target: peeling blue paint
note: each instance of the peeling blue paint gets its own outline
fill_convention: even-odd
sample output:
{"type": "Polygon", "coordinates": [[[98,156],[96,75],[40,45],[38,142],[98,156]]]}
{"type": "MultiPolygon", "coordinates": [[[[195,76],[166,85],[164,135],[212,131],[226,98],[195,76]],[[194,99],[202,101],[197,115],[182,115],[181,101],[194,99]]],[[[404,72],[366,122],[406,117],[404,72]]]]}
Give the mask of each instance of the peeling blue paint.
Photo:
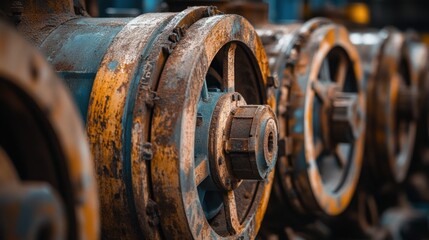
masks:
{"type": "Polygon", "coordinates": [[[115,59],[115,61],[110,62],[108,65],[109,70],[113,71],[117,68],[118,64],[118,63],[115,59]]]}

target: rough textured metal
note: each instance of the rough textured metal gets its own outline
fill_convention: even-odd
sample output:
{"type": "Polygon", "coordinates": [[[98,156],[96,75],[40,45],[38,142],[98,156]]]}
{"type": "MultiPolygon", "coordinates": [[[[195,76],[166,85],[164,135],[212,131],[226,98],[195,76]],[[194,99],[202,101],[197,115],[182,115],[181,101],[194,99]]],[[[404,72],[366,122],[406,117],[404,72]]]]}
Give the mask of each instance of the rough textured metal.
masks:
{"type": "Polygon", "coordinates": [[[231,126],[227,134],[227,139],[225,143],[225,150],[228,154],[231,164],[232,171],[240,179],[248,179],[265,180],[275,165],[277,156],[277,135],[278,137],[276,118],[274,113],[269,107],[254,105],[239,106],[233,113],[230,124],[231,126]]]}
{"type": "Polygon", "coordinates": [[[266,181],[258,182],[243,181],[236,190],[220,192],[223,205],[218,213],[209,220],[203,209],[204,199],[199,197],[199,182],[197,178],[201,176],[200,171],[206,171],[207,160],[199,158],[195,155],[196,125],[204,126],[204,114],[198,115],[200,98],[203,99],[210,95],[202,91],[206,76],[215,62],[222,71],[219,84],[214,84],[223,92],[239,92],[248,104],[257,104],[274,103],[272,94],[267,96],[265,87],[267,83],[268,67],[264,51],[260,41],[250,24],[239,16],[220,15],[202,19],[190,26],[186,31],[166,62],[157,90],[159,101],[155,106],[152,130],[154,153],[151,171],[156,202],[161,206],[160,210],[162,227],[166,235],[183,239],[222,238],[230,239],[237,238],[254,238],[259,227],[266,207],[273,176],[272,172],[266,181]]]}
{"type": "MultiPolygon", "coordinates": [[[[169,67],[167,60],[183,65],[179,59],[170,60],[170,56],[186,37],[187,29],[196,25],[202,29],[201,21],[210,29],[194,35],[205,44],[210,54],[215,54],[221,45],[235,40],[240,41],[238,55],[230,48],[228,70],[223,73],[228,75],[231,88],[225,88],[229,91],[234,91],[234,78],[239,82],[235,88],[253,104],[263,104],[267,102],[275,106],[273,96],[265,90],[268,73],[264,52],[257,37],[248,23],[238,17],[225,16],[209,18],[218,12],[210,7],[194,7],[177,14],[168,13],[148,14],[132,19],[105,19],[73,18],[64,23],[58,21],[49,34],[32,31],[23,31],[37,43],[41,42],[41,47],[61,75],[65,78],[79,105],[83,118],[87,120],[87,130],[96,165],[101,195],[102,223],[103,238],[141,238],[156,239],[161,238],[160,221],[165,234],[174,238],[189,236],[170,231],[171,227],[181,228],[194,224],[195,219],[191,218],[173,225],[168,225],[164,222],[186,218],[186,214],[166,217],[173,212],[166,201],[174,196],[174,192],[168,192],[168,198],[159,195],[160,188],[168,190],[170,185],[165,183],[175,178],[175,174],[167,175],[159,175],[162,171],[153,171],[154,165],[158,166],[160,153],[168,148],[159,149],[152,139],[158,139],[157,130],[167,132],[177,128],[151,128],[153,108],[157,109],[167,97],[157,92],[159,76],[166,71],[166,65],[171,72],[177,71],[183,67],[169,67]],[[248,59],[241,68],[234,69],[234,57],[248,59]],[[206,45],[217,41],[215,45],[206,45]],[[216,38],[222,38],[218,43],[216,38]]],[[[228,210],[227,214],[234,213],[228,218],[234,222],[223,222],[224,227],[220,226],[216,233],[212,228],[208,236],[230,235],[232,231],[238,235],[255,236],[266,207],[273,174],[269,174],[268,179],[260,183],[246,183],[241,185],[237,197],[243,203],[243,207],[235,211],[235,195],[224,195],[228,210]],[[242,225],[238,218],[246,218],[242,225]]],[[[194,43],[179,51],[201,49],[199,45],[194,43]]],[[[190,68],[194,71],[206,66],[200,62],[190,68]]],[[[207,162],[198,173],[202,173],[210,167],[207,162]]],[[[174,156],[164,156],[162,160],[174,161],[174,156]]],[[[194,237],[206,236],[194,232],[194,237]]],[[[23,19],[29,18],[31,24],[31,17],[24,14],[23,19]]],[[[179,100],[188,95],[177,96],[179,100]]],[[[187,193],[184,188],[179,194],[187,193]]],[[[175,82],[169,79],[169,86],[175,82]]],[[[176,147],[182,148],[180,141],[176,147]]],[[[268,140],[262,145],[268,145],[268,140]]],[[[183,184],[189,184],[187,179],[183,184]]],[[[169,136],[177,138],[175,134],[169,136]]],[[[186,146],[182,150],[189,150],[186,146]]],[[[271,163],[275,163],[274,156],[271,163]]],[[[193,42],[187,39],[188,44],[193,42]]]]}
{"type": "MultiPolygon", "coordinates": [[[[92,161],[81,121],[67,91],[41,56],[23,40],[3,24],[0,27],[0,94],[0,123],[0,146],[9,157],[11,164],[19,176],[22,185],[12,191],[17,191],[12,200],[16,203],[24,199],[29,200],[43,197],[47,202],[36,202],[30,206],[40,210],[40,216],[36,214],[32,217],[42,217],[46,213],[60,224],[61,218],[52,213],[48,208],[58,209],[57,202],[61,201],[64,208],[64,215],[68,225],[62,227],[66,230],[66,236],[71,239],[97,239],[99,232],[98,198],[92,161]],[[42,184],[30,186],[26,183],[37,182],[42,184]]],[[[2,190],[7,190],[8,186],[1,185],[2,190]]],[[[16,213],[26,210],[20,208],[16,213]]],[[[2,177],[5,170],[2,166],[2,177]]]]}
{"type": "MultiPolygon", "coordinates": [[[[37,46],[39,46],[41,42],[46,37],[60,24],[64,23],[70,20],[79,17],[75,14],[74,7],[74,1],[72,0],[44,1],[32,0],[20,0],[22,6],[22,11],[20,14],[20,19],[17,27],[21,33],[26,33],[23,35],[37,46]]],[[[7,0],[13,4],[14,0],[7,0]]]]}
{"type": "Polygon", "coordinates": [[[112,209],[108,211],[103,211],[102,221],[103,238],[120,238],[124,239],[147,235],[154,239],[158,234],[155,227],[149,226],[150,215],[147,210],[149,199],[149,189],[146,171],[146,162],[142,160],[143,142],[132,139],[139,136],[133,131],[142,131],[146,126],[133,122],[133,110],[138,89],[142,82],[138,74],[142,67],[142,57],[150,48],[154,41],[171,18],[171,14],[146,14],[131,20],[115,37],[105,54],[95,77],[88,108],[87,129],[92,151],[96,162],[96,168],[99,174],[98,181],[101,194],[101,209],[112,209]]]}
{"type": "Polygon", "coordinates": [[[349,204],[355,191],[360,173],[365,132],[365,102],[361,68],[358,53],[351,43],[346,29],[325,19],[314,19],[302,24],[280,25],[258,25],[258,32],[263,40],[269,57],[270,67],[274,76],[279,79],[279,87],[276,91],[280,139],[278,148],[283,148],[277,164],[277,176],[268,212],[273,219],[272,226],[282,228],[285,221],[293,225],[298,225],[311,219],[316,215],[320,214],[333,217],[341,213],[349,204]],[[356,101],[339,107],[341,95],[350,94],[356,101]],[[346,134],[348,130],[356,133],[355,139],[338,139],[332,134],[346,134]],[[346,110],[340,119],[338,119],[340,110],[346,110]],[[337,124],[338,121],[351,123],[345,125],[337,124]],[[355,106],[356,114],[350,114],[355,106]],[[279,206],[288,211],[280,211],[279,206]]]}
{"type": "Polygon", "coordinates": [[[200,1],[190,0],[167,0],[168,8],[171,11],[180,11],[190,6],[215,6],[221,11],[228,14],[236,14],[245,17],[248,21],[254,25],[264,24],[268,22],[268,3],[261,1],[244,1],[216,0],[204,0],[200,1]]]}
{"type": "Polygon", "coordinates": [[[97,74],[96,81],[101,89],[91,93],[92,113],[88,115],[88,132],[93,138],[94,153],[100,157],[99,169],[107,170],[113,175],[99,176],[110,185],[101,184],[101,188],[105,190],[105,208],[111,208],[112,204],[117,210],[117,214],[107,216],[103,229],[106,237],[123,238],[137,237],[142,234],[149,239],[159,238],[160,207],[158,203],[152,200],[149,169],[151,163],[143,160],[147,157],[145,143],[151,141],[150,130],[152,108],[160,99],[155,91],[158,83],[158,78],[170,53],[174,48],[182,34],[181,30],[191,25],[200,18],[208,16],[214,13],[212,8],[191,8],[176,15],[168,14],[150,14],[142,15],[142,20],[146,20],[144,24],[135,25],[121,35],[116,36],[117,42],[113,42],[111,48],[107,53],[97,74]],[[138,221],[141,233],[136,232],[135,224],[126,222],[131,221],[138,221]],[[128,47],[131,42],[139,45],[140,51],[128,47]],[[142,29],[138,37],[134,37],[135,28],[142,29]],[[109,98],[118,94],[118,88],[124,97],[109,98]],[[122,219],[124,224],[117,225],[118,216],[122,219]],[[127,46],[129,53],[124,55],[124,46],[127,46]],[[115,111],[104,111],[105,108],[100,106],[105,106],[115,111]],[[140,36],[144,36],[148,40],[143,41],[140,36]],[[112,165],[112,158],[104,158],[111,155],[114,161],[112,165]],[[123,102],[124,105],[118,105],[118,101],[123,102]],[[116,111],[121,114],[110,115],[116,111]],[[117,119],[116,123],[112,122],[112,118],[117,119]],[[118,79],[123,79],[121,83],[117,83],[118,79]],[[117,195],[120,201],[114,200],[117,195]],[[110,84],[106,84],[106,80],[110,80],[110,84]],[[124,132],[118,136],[118,131],[124,132]],[[102,139],[98,133],[103,133],[102,139]],[[106,139],[116,139],[114,142],[106,139]],[[152,25],[153,30],[147,28],[152,25]],[[123,71],[123,69],[130,69],[130,71],[123,71]],[[130,203],[135,206],[128,207],[130,203]],[[113,67],[112,63],[118,63],[113,67]],[[106,121],[98,121],[102,118],[106,121]],[[127,216],[133,216],[134,220],[127,216]]]}

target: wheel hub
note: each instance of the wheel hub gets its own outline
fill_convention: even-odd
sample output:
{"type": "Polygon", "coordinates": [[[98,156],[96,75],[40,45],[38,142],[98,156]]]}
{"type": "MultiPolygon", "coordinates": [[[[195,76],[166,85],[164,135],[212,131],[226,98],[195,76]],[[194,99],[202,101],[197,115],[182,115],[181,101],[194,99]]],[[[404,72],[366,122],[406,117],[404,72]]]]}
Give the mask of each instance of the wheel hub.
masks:
{"type": "Polygon", "coordinates": [[[228,191],[236,189],[240,184],[242,180],[265,180],[274,167],[277,154],[277,125],[274,114],[269,106],[261,105],[247,105],[243,97],[238,93],[210,92],[207,98],[201,101],[197,118],[197,130],[196,143],[203,143],[202,139],[207,138],[209,149],[209,155],[210,174],[214,184],[217,189],[228,191]]]}
{"type": "Polygon", "coordinates": [[[351,143],[358,138],[362,129],[362,112],[361,107],[359,104],[357,94],[349,93],[343,93],[338,93],[332,102],[331,125],[331,138],[334,143],[351,143]]]}
{"type": "Polygon", "coordinates": [[[323,127],[323,137],[328,146],[334,147],[338,144],[343,143],[352,143],[359,137],[362,130],[362,107],[359,103],[358,96],[356,93],[343,92],[335,82],[315,81],[312,88],[316,91],[318,97],[321,98],[322,104],[322,108],[325,114],[320,115],[323,127]]]}

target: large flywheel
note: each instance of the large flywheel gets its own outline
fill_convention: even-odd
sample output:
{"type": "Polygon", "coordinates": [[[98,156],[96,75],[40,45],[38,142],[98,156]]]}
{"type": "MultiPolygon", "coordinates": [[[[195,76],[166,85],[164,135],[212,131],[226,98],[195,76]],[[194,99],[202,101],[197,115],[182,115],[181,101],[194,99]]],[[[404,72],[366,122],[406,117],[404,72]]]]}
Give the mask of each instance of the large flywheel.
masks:
{"type": "Polygon", "coordinates": [[[267,103],[274,105],[274,98],[267,90],[268,69],[266,57],[259,39],[250,24],[241,17],[220,15],[216,9],[211,7],[193,7],[178,13],[164,13],[144,14],[134,19],[100,19],[75,16],[64,22],[55,15],[43,16],[58,24],[54,29],[33,30],[40,26],[31,19],[33,13],[23,16],[23,22],[34,25],[26,34],[32,39],[40,39],[40,47],[70,88],[86,122],[87,131],[96,168],[100,192],[103,238],[140,238],[157,239],[166,237],[177,238],[184,236],[199,238],[206,235],[189,226],[205,223],[204,232],[216,237],[245,236],[255,236],[265,210],[272,182],[273,172],[277,157],[277,123],[275,115],[267,103]],[[183,152],[179,157],[169,152],[173,147],[183,152]],[[191,202],[199,203],[193,211],[186,210],[191,202]],[[175,168],[177,172],[166,173],[162,167],[175,168]],[[173,190],[171,181],[181,179],[173,190]],[[183,112],[183,118],[172,117],[183,112]],[[159,122],[166,117],[169,124],[159,122]],[[192,73],[192,83],[186,76],[192,73]],[[168,89],[178,87],[177,93],[168,89]],[[168,125],[180,120],[177,124],[168,125]]]}
{"type": "Polygon", "coordinates": [[[188,238],[201,238],[205,236],[213,238],[252,238],[256,235],[268,201],[277,154],[277,122],[274,113],[266,103],[269,97],[266,93],[268,70],[266,58],[259,39],[250,24],[239,16],[215,16],[197,22],[184,32],[184,36],[174,50],[166,64],[157,89],[160,98],[159,103],[155,108],[152,130],[155,154],[152,163],[152,173],[155,197],[164,210],[161,221],[166,234],[188,238]]]}

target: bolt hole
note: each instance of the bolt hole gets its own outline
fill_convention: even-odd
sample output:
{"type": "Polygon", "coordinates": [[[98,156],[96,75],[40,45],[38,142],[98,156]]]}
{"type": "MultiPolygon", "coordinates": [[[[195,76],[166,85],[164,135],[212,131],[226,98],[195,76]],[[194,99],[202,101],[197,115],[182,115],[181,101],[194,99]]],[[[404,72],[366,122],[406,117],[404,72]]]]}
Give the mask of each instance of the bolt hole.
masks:
{"type": "Polygon", "coordinates": [[[273,152],[274,146],[274,139],[273,132],[270,132],[268,138],[268,152],[271,154],[273,152]]]}

